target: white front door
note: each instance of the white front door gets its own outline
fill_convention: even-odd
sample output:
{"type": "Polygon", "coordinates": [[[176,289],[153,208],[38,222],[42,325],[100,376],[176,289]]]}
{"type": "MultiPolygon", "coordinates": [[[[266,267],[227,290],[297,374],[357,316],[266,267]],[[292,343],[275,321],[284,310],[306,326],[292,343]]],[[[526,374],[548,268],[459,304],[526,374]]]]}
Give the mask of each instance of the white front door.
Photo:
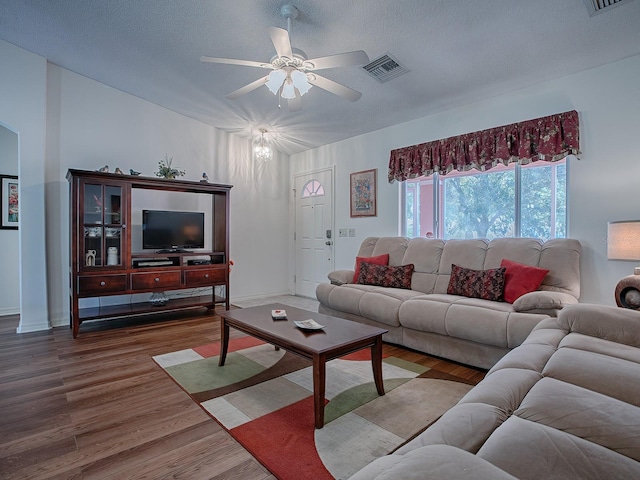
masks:
{"type": "Polygon", "coordinates": [[[294,181],[295,191],[295,250],[296,254],[295,281],[295,294],[308,297],[315,298],[315,291],[318,284],[328,282],[327,276],[329,272],[333,270],[333,209],[332,205],[333,197],[333,171],[330,169],[296,176],[294,181]]]}

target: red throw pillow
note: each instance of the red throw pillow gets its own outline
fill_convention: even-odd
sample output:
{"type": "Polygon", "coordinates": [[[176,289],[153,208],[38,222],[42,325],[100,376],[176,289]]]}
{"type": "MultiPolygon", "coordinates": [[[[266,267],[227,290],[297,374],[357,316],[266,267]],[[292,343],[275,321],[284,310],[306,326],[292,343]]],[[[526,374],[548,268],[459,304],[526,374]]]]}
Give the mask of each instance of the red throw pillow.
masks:
{"type": "Polygon", "coordinates": [[[389,259],[389,254],[382,254],[382,255],[371,257],[356,257],[355,272],[354,276],[353,283],[358,283],[359,276],[361,263],[365,262],[374,264],[379,265],[388,265],[389,259]]]}
{"type": "Polygon", "coordinates": [[[523,264],[506,259],[501,260],[501,267],[506,267],[504,294],[504,302],[512,303],[521,296],[527,293],[537,290],[547,274],[550,270],[523,264]]]}
{"type": "Polygon", "coordinates": [[[450,280],[448,286],[447,293],[450,294],[495,301],[502,301],[505,281],[505,268],[500,268],[484,270],[477,270],[469,269],[452,264],[450,280]]]}
{"type": "Polygon", "coordinates": [[[367,262],[362,262],[358,283],[368,285],[373,285],[385,287],[411,289],[411,280],[414,269],[414,264],[410,264],[396,267],[383,265],[378,265],[367,262]]]}

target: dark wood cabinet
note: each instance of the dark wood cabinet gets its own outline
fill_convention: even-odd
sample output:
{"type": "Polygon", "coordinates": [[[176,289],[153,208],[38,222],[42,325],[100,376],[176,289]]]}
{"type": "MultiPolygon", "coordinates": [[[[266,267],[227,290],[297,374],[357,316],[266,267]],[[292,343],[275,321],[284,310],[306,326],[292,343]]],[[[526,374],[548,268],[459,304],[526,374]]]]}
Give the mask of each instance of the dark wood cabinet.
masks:
{"type": "Polygon", "coordinates": [[[205,306],[210,308],[222,303],[229,310],[229,197],[231,185],[134,176],[70,169],[67,176],[70,186],[70,322],[74,338],[78,335],[81,323],[86,320],[133,315],[162,311],[205,306]],[[211,199],[209,216],[211,227],[205,231],[205,238],[209,237],[210,250],[162,253],[142,250],[138,252],[132,252],[132,192],[136,189],[171,192],[188,192],[209,195],[211,199]],[[170,299],[164,306],[147,302],[132,302],[118,305],[80,307],[83,298],[96,298],[99,305],[102,296],[185,290],[185,295],[170,299]],[[192,288],[208,290],[205,294],[188,292],[192,288]]]}

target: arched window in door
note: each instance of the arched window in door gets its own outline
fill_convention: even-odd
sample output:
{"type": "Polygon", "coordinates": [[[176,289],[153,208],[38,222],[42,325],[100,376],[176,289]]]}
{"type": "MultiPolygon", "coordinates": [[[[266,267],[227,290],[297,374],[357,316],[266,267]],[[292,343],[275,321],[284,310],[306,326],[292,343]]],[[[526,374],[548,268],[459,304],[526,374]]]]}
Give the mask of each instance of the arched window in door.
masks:
{"type": "Polygon", "coordinates": [[[307,182],[304,186],[302,190],[301,198],[305,198],[315,196],[321,196],[325,195],[324,189],[322,185],[318,180],[312,179],[307,182]]]}

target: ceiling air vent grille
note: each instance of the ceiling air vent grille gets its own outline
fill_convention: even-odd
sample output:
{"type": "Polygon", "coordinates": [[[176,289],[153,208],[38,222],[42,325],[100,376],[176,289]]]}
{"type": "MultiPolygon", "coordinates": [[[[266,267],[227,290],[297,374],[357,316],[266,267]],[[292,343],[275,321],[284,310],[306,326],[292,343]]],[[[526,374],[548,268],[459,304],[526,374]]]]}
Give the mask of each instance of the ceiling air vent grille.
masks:
{"type": "Polygon", "coordinates": [[[592,16],[605,11],[609,11],[611,8],[630,1],[631,0],[583,0],[587,8],[589,15],[592,16]]]}
{"type": "Polygon", "coordinates": [[[388,53],[387,53],[370,62],[370,63],[362,67],[374,78],[381,83],[383,83],[409,72],[407,68],[400,64],[400,62],[388,53]]]}

